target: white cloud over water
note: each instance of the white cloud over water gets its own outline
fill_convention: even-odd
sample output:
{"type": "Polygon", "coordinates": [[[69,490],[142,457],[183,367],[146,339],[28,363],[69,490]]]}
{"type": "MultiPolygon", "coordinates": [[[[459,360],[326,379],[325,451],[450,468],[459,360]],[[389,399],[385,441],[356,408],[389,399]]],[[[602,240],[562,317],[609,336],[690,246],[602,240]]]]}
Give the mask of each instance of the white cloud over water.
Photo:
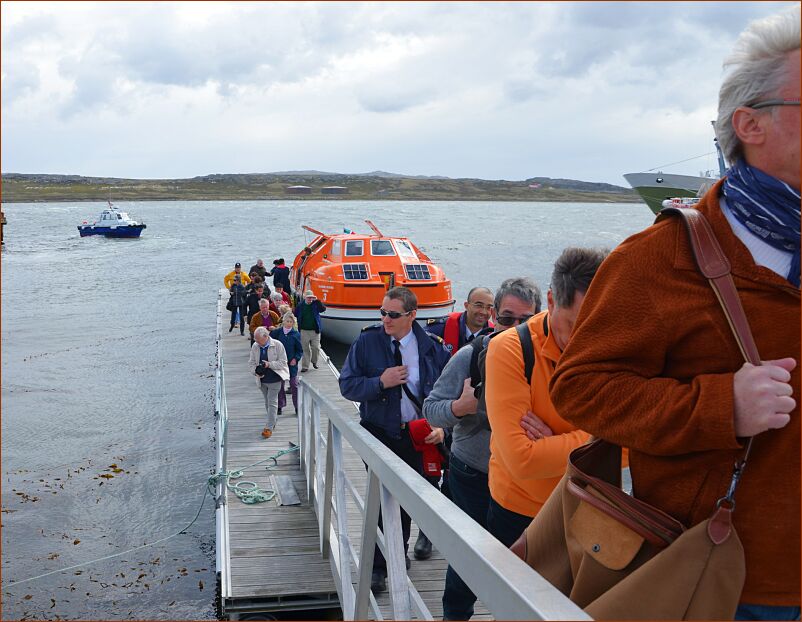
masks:
{"type": "MultiPolygon", "coordinates": [[[[315,3],[307,2],[2,2],[2,171],[154,178],[189,177],[203,174],[311,169],[339,172],[364,172],[380,169],[397,173],[514,179],[536,176],[563,177],[627,185],[620,175],[712,152],[712,128],[722,62],[740,31],[752,20],[788,7],[791,2],[430,2],[315,3]]],[[[668,170],[693,174],[716,166],[713,154],[668,170]]]]}

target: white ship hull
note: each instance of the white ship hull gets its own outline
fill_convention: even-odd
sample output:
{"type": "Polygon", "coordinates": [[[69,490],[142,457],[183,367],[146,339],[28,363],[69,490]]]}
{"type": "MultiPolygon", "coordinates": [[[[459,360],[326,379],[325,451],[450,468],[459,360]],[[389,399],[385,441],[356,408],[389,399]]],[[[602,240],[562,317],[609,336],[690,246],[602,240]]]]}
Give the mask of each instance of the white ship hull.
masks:
{"type": "Polygon", "coordinates": [[[633,173],[625,174],[624,177],[632,188],[634,188],[655,214],[662,208],[662,202],[666,199],[681,197],[694,197],[702,194],[718,180],[712,177],[672,174],[659,172],[653,173],[633,173]]]}
{"type": "MultiPolygon", "coordinates": [[[[382,322],[377,308],[342,308],[327,306],[327,310],[321,314],[322,328],[323,334],[329,339],[348,345],[354,342],[364,327],[382,322]]],[[[454,304],[452,301],[450,304],[439,307],[418,309],[416,319],[425,328],[427,320],[444,317],[453,310],[454,304]]]]}

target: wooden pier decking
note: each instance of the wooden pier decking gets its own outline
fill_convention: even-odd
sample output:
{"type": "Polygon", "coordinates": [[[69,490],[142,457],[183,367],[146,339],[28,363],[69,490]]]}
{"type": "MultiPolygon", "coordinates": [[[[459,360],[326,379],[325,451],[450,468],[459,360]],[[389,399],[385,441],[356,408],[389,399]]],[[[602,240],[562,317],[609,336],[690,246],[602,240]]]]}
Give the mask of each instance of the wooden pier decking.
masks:
{"type": "MultiPolygon", "coordinates": [[[[318,519],[307,495],[307,484],[300,466],[300,455],[296,452],[279,457],[278,466],[266,471],[264,464],[247,470],[240,479],[254,482],[262,489],[271,489],[270,474],[290,475],[301,502],[300,506],[280,506],[274,501],[247,506],[229,491],[226,495],[227,519],[223,525],[228,541],[227,553],[230,570],[230,593],[222,601],[223,614],[232,619],[245,612],[275,612],[285,610],[316,610],[339,607],[339,601],[329,559],[324,559],[320,552],[318,519]]],[[[299,441],[296,415],[290,397],[270,439],[263,439],[260,434],[266,417],[263,397],[247,367],[250,341],[236,330],[222,333],[219,346],[225,369],[224,387],[228,418],[226,470],[232,470],[258,462],[299,441]]],[[[447,563],[435,546],[432,558],[424,561],[413,560],[408,575],[435,620],[442,616],[442,594],[447,563]]],[[[303,380],[313,386],[345,413],[351,412],[358,421],[358,413],[353,403],[341,397],[335,370],[329,366],[324,356],[317,370],[312,369],[302,375],[303,380]]],[[[354,450],[345,447],[343,458],[350,481],[364,500],[367,480],[364,464],[354,450]]],[[[358,553],[363,512],[350,497],[346,502],[348,510],[348,529],[351,540],[358,553]]],[[[388,591],[376,598],[383,618],[392,618],[388,591]]],[[[492,619],[481,602],[477,602],[475,620],[492,619]]],[[[413,521],[410,543],[410,558],[418,531],[413,521]]],[[[321,410],[321,425],[326,424],[326,413],[321,410]]],[[[358,575],[355,571],[352,575],[354,586],[358,575]]]]}

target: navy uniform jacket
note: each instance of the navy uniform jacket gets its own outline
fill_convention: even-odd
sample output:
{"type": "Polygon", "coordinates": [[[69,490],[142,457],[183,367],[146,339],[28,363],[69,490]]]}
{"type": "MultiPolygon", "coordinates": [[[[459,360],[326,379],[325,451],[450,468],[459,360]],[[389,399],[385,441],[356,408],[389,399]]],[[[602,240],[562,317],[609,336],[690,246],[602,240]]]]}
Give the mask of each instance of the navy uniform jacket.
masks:
{"type": "MultiPolygon", "coordinates": [[[[350,349],[340,375],[339,382],[341,394],[347,399],[360,403],[360,416],[362,420],[381,427],[393,438],[400,438],[402,389],[400,385],[383,390],[379,389],[379,377],[389,367],[395,366],[391,337],[385,331],[380,323],[364,329],[350,349]]],[[[421,395],[417,396],[421,403],[428,395],[450,357],[440,338],[428,333],[415,321],[412,327],[418,346],[421,395]]]]}
{"type": "MultiPolygon", "coordinates": [[[[467,344],[466,334],[467,330],[466,325],[466,312],[462,312],[459,318],[459,340],[457,349],[453,353],[451,344],[446,343],[445,346],[448,351],[453,354],[467,344]]],[[[439,337],[444,338],[444,334],[447,318],[430,319],[426,327],[426,331],[439,337]]],[[[489,324],[486,322],[483,328],[488,328],[489,324]]]]}

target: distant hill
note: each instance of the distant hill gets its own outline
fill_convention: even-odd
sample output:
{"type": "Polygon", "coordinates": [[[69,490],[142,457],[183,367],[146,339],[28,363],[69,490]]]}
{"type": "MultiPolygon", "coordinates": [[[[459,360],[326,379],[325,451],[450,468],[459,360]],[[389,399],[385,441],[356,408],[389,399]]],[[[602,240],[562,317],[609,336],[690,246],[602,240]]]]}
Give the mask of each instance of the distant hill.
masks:
{"type": "Polygon", "coordinates": [[[408,176],[380,171],[346,174],[317,171],[286,171],[269,173],[229,174],[213,174],[185,179],[128,179],[108,177],[90,177],[75,175],[2,173],[2,202],[11,202],[133,200],[288,200],[292,199],[361,200],[444,200],[585,202],[637,202],[641,200],[633,190],[611,184],[544,177],[534,177],[519,181],[464,178],[455,179],[439,176],[408,176]],[[304,194],[294,194],[286,189],[291,186],[309,186],[304,194]],[[341,194],[326,194],[337,190],[322,190],[333,186],[345,187],[341,194]]]}

